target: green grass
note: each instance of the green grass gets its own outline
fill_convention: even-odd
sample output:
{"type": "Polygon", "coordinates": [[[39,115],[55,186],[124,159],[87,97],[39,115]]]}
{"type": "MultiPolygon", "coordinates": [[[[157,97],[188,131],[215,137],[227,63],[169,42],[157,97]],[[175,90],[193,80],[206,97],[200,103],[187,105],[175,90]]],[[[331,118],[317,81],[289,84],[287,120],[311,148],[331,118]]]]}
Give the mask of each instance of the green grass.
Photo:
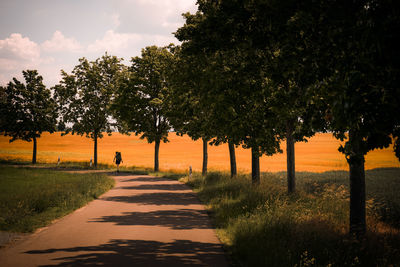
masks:
{"type": "MultiPolygon", "coordinates": [[[[116,165],[105,164],[99,163],[97,167],[90,166],[88,162],[66,161],[61,162],[59,166],[55,163],[37,163],[32,166],[31,162],[18,160],[14,159],[10,160],[0,158],[0,165],[9,165],[22,166],[34,168],[50,169],[59,170],[107,170],[112,171],[116,170],[116,165]]],[[[143,167],[130,166],[128,167],[124,166],[120,166],[120,171],[126,173],[134,174],[139,175],[148,175],[166,178],[177,180],[186,175],[186,172],[182,171],[166,171],[154,172],[153,168],[143,167]]]]}
{"type": "Polygon", "coordinates": [[[399,206],[400,202],[400,169],[391,168],[366,171],[368,219],[369,228],[365,240],[359,242],[348,236],[349,207],[348,172],[297,173],[297,193],[289,196],[286,192],[286,173],[263,173],[260,187],[253,187],[247,175],[240,175],[232,180],[227,174],[209,173],[204,179],[197,173],[189,182],[187,177],[182,179],[194,188],[200,198],[208,207],[213,217],[218,235],[229,251],[235,265],[242,266],[392,266],[400,266],[399,206]]]}
{"type": "Polygon", "coordinates": [[[82,170],[85,169],[89,170],[92,169],[109,169],[113,167],[113,166],[108,164],[98,163],[98,167],[90,166],[89,162],[66,161],[61,162],[59,166],[57,163],[43,163],[39,162],[34,165],[30,161],[26,161],[17,159],[8,159],[0,158],[0,164],[5,165],[31,166],[32,167],[39,168],[43,168],[66,169],[82,170]]]}
{"type": "Polygon", "coordinates": [[[113,187],[114,183],[113,179],[103,174],[74,174],[45,169],[21,168],[0,165],[0,230],[16,232],[34,232],[37,228],[45,226],[55,219],[63,216],[84,205],[99,196],[113,187]]]}

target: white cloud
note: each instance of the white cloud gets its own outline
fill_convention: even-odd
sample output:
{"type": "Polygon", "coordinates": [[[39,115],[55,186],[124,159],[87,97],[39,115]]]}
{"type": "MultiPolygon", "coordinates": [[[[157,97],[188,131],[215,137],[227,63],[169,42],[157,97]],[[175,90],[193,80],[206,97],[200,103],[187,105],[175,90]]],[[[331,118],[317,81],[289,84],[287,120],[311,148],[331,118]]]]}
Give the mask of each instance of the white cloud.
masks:
{"type": "MultiPolygon", "coordinates": [[[[158,7],[163,10],[167,13],[171,13],[177,10],[180,11],[189,11],[193,12],[195,8],[195,1],[181,0],[165,0],[161,1],[157,0],[138,0],[137,2],[142,5],[149,5],[154,7],[158,7]]],[[[130,0],[134,2],[136,1],[134,0],[130,0]]]]}
{"type": "Polygon", "coordinates": [[[73,38],[68,38],[64,36],[61,32],[57,30],[54,33],[51,40],[47,40],[43,42],[41,46],[45,51],[50,52],[58,52],[65,51],[74,52],[78,52],[82,51],[82,47],[80,43],[76,40],[73,38]]]}
{"type": "Polygon", "coordinates": [[[32,41],[27,37],[22,37],[22,35],[18,33],[12,33],[9,37],[3,40],[0,40],[0,84],[5,85],[15,77],[20,80],[23,80],[22,73],[23,70],[31,69],[35,69],[39,70],[39,74],[43,76],[45,80],[49,80],[54,81],[53,77],[47,77],[45,73],[40,73],[42,68],[54,69],[55,58],[41,54],[41,47],[36,43],[32,41]]]}
{"type": "Polygon", "coordinates": [[[28,37],[24,37],[18,33],[12,33],[9,37],[3,40],[0,40],[0,84],[5,85],[14,77],[21,79],[22,75],[21,74],[22,70],[35,68],[36,64],[40,59],[40,48],[38,44],[32,41],[28,37]]]}
{"type": "Polygon", "coordinates": [[[194,13],[197,10],[196,1],[192,0],[165,0],[161,1],[157,0],[123,0],[119,1],[115,0],[114,5],[115,9],[120,16],[121,23],[117,30],[128,32],[132,31],[139,33],[166,34],[170,34],[180,27],[184,24],[184,20],[181,14],[188,12],[194,13]]]}
{"type": "Polygon", "coordinates": [[[163,35],[146,35],[144,36],[147,42],[147,45],[145,46],[151,45],[162,46],[166,46],[172,43],[177,44],[178,42],[178,40],[172,35],[167,36],[163,35]]]}
{"type": "Polygon", "coordinates": [[[112,30],[108,30],[105,34],[102,39],[98,39],[93,43],[88,46],[87,50],[91,53],[104,52],[117,53],[127,49],[131,46],[134,46],[142,40],[142,36],[138,34],[129,33],[117,33],[112,30]]]}
{"type": "MultiPolygon", "coordinates": [[[[9,37],[3,40],[0,40],[0,58],[4,61],[1,63],[5,63],[4,59],[10,59],[28,61],[32,62],[36,60],[40,57],[40,49],[38,45],[27,37],[22,37],[22,35],[18,33],[12,33],[9,37]]],[[[1,64],[0,67],[1,69],[1,64]]]]}

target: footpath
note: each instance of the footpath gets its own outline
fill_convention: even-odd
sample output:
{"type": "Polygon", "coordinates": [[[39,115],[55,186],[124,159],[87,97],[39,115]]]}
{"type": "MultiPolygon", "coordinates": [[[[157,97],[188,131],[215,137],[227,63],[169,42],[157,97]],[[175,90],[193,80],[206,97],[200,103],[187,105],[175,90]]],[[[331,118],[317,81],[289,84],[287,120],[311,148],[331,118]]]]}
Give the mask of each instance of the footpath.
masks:
{"type": "Polygon", "coordinates": [[[13,243],[0,250],[0,266],[109,266],[228,266],[222,247],[209,220],[207,213],[190,188],[176,181],[163,178],[125,174],[114,175],[116,186],[98,199],[93,201],[86,206],[59,220],[48,227],[44,228],[13,243]]]}

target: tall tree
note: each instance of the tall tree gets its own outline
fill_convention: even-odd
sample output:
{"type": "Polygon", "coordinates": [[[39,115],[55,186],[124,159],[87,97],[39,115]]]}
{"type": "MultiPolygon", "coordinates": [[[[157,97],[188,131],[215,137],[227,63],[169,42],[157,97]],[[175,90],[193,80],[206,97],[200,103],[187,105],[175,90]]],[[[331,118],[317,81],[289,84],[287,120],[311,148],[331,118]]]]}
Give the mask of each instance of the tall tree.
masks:
{"type": "Polygon", "coordinates": [[[210,116],[211,110],[209,105],[201,99],[200,93],[202,88],[211,86],[205,74],[207,67],[204,62],[199,58],[182,53],[179,46],[175,48],[175,59],[169,76],[170,86],[170,92],[167,99],[168,107],[168,118],[172,126],[177,133],[181,135],[186,134],[194,140],[202,139],[203,147],[202,175],[207,175],[208,157],[208,147],[210,139],[213,137],[213,128],[209,127],[208,121],[210,116]]]}
{"type": "Polygon", "coordinates": [[[315,48],[312,41],[319,29],[319,24],[306,12],[309,3],[290,0],[282,1],[270,0],[268,1],[251,1],[242,7],[252,14],[250,22],[251,27],[242,33],[246,38],[250,40],[254,49],[260,49],[265,51],[263,65],[266,81],[273,88],[270,98],[270,107],[279,118],[278,122],[275,127],[280,128],[279,132],[282,140],[286,140],[288,193],[295,192],[295,143],[299,141],[305,141],[317,131],[322,130],[324,125],[321,114],[315,104],[316,100],[314,89],[314,82],[322,70],[314,68],[315,48]]]}
{"type": "Polygon", "coordinates": [[[249,42],[239,36],[239,31],[234,16],[243,16],[249,19],[251,14],[240,8],[236,9],[237,1],[206,1],[199,1],[199,11],[195,14],[185,14],[186,22],[176,33],[177,38],[182,42],[182,48],[192,55],[205,57],[209,66],[211,86],[202,90],[201,97],[211,100],[208,106],[214,108],[209,121],[219,125],[214,128],[218,130],[217,142],[230,142],[234,144],[241,144],[246,148],[252,149],[253,166],[252,171],[253,183],[258,184],[260,179],[259,164],[259,157],[263,154],[270,155],[279,151],[279,144],[273,122],[276,117],[268,108],[268,101],[267,97],[270,87],[264,85],[264,79],[260,65],[263,51],[252,48],[249,42]]]}
{"type": "Polygon", "coordinates": [[[1,88],[0,115],[0,132],[6,136],[11,136],[10,142],[20,139],[29,142],[33,141],[33,149],[32,162],[34,165],[37,161],[37,140],[41,135],[45,131],[52,133],[56,130],[56,105],[51,95],[51,91],[44,86],[42,76],[40,76],[36,70],[27,70],[22,72],[25,80],[25,84],[20,82],[15,78],[9,82],[7,86],[1,88]]]}
{"type": "Polygon", "coordinates": [[[59,105],[59,110],[61,117],[61,122],[65,127],[64,135],[68,133],[82,135],[92,139],[94,143],[94,166],[97,166],[98,161],[97,154],[97,145],[98,139],[103,137],[104,132],[110,133],[118,126],[112,119],[112,112],[110,108],[110,104],[114,97],[115,90],[125,67],[121,63],[122,59],[112,56],[107,54],[93,61],[89,61],[85,58],[79,59],[79,63],[73,70],[71,74],[62,71],[62,79],[59,85],[54,86],[55,96],[59,105]]]}
{"type": "Polygon", "coordinates": [[[173,59],[172,46],[164,47],[150,46],[142,49],[141,57],[135,57],[131,59],[132,64],[126,73],[118,89],[118,92],[113,107],[117,120],[124,125],[126,130],[135,132],[136,136],[140,134],[142,139],[146,139],[150,143],[155,143],[154,164],[154,171],[159,172],[159,150],[161,141],[168,142],[168,133],[171,127],[166,115],[167,107],[165,100],[169,92],[168,75],[173,59]]]}
{"type": "Polygon", "coordinates": [[[365,192],[365,173],[364,169],[365,155],[373,149],[388,147],[394,135],[397,149],[399,142],[399,130],[400,120],[398,116],[400,101],[400,89],[399,85],[400,69],[400,54],[398,49],[400,45],[398,34],[400,27],[400,4],[395,1],[373,1],[363,0],[350,2],[346,1],[322,1],[314,10],[324,30],[321,32],[323,41],[317,42],[320,51],[319,64],[327,65],[331,71],[320,85],[321,91],[320,97],[326,105],[326,118],[330,128],[338,139],[346,140],[344,145],[340,147],[340,151],[345,154],[350,170],[350,232],[359,237],[364,235],[366,231],[365,192]]]}

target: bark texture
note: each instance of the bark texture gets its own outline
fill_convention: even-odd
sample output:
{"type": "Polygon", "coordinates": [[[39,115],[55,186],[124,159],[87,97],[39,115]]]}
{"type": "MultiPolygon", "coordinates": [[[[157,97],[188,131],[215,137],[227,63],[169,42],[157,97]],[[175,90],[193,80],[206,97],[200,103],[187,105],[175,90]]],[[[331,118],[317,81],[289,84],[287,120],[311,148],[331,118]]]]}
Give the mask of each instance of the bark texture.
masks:
{"type": "Polygon", "coordinates": [[[154,171],[157,172],[159,171],[159,154],[160,140],[156,140],[155,142],[155,146],[154,163],[154,171]]]}
{"type": "Polygon", "coordinates": [[[202,174],[204,177],[207,173],[208,157],[208,140],[207,140],[203,138],[202,140],[203,142],[203,159],[202,170],[202,174]]]}
{"type": "Polygon", "coordinates": [[[362,140],[358,133],[354,131],[349,131],[349,142],[351,146],[351,151],[347,158],[349,164],[350,174],[350,233],[354,235],[358,238],[360,238],[364,236],[366,232],[366,218],[365,195],[365,176],[364,161],[365,163],[364,155],[361,148],[362,140]]]}
{"type": "Polygon", "coordinates": [[[32,160],[32,164],[36,164],[37,160],[37,140],[35,136],[33,139],[33,151],[32,160]]]}
{"type": "Polygon", "coordinates": [[[229,151],[230,159],[230,163],[231,177],[235,177],[237,174],[236,156],[235,155],[235,147],[233,143],[229,142],[228,141],[229,151]]]}
{"type": "Polygon", "coordinates": [[[287,161],[287,177],[288,189],[288,193],[292,193],[295,192],[295,150],[294,146],[295,142],[293,135],[293,126],[289,123],[288,122],[287,127],[286,143],[287,161]]]}
{"type": "Polygon", "coordinates": [[[97,151],[98,137],[96,133],[94,136],[94,166],[97,167],[97,151]]]}
{"type": "Polygon", "coordinates": [[[255,151],[252,147],[252,183],[253,185],[257,185],[260,184],[260,168],[258,151],[255,151]]]}

